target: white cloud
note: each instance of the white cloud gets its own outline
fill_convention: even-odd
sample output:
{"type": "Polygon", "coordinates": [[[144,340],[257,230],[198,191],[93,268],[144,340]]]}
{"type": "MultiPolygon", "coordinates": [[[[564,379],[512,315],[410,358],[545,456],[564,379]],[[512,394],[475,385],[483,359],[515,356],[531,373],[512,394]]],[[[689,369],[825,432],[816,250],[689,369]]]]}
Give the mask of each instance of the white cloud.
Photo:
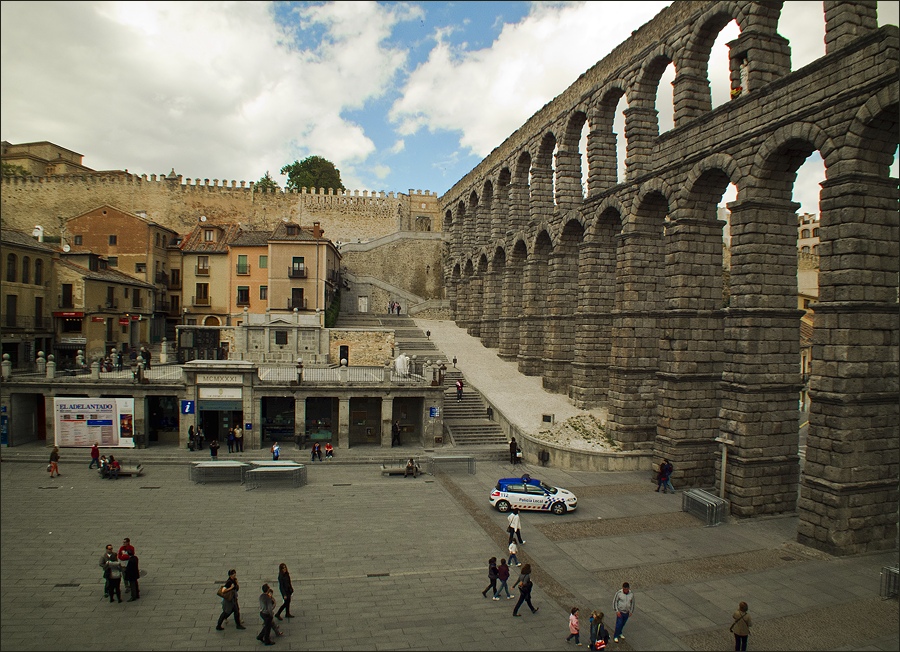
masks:
{"type": "Polygon", "coordinates": [[[443,32],[435,32],[437,44],[426,61],[411,73],[401,96],[393,106],[390,114],[401,135],[411,135],[422,129],[460,131],[460,146],[480,156],[485,156],[547,102],[567,88],[583,72],[603,57],[626,36],[650,19],[669,3],[659,2],[629,3],[627,13],[619,2],[589,2],[574,4],[555,4],[535,3],[529,15],[519,23],[506,25],[490,48],[474,51],[452,48],[443,32]]]}
{"type": "Polygon", "coordinates": [[[417,14],[407,5],[384,6],[373,2],[345,3],[306,7],[297,14],[298,30],[314,26],[324,30],[322,45],[315,50],[293,47],[292,32],[276,24],[270,4],[253,2],[211,3],[50,3],[3,2],[2,7],[2,137],[13,142],[47,139],[88,154],[93,168],[106,169],[129,167],[134,172],[165,173],[173,166],[187,177],[256,180],[268,170],[276,176],[282,165],[315,152],[340,166],[364,160],[376,147],[361,127],[343,118],[341,113],[382,95],[406,60],[406,52],[384,45],[397,21],[417,14]]]}
{"type": "Polygon", "coordinates": [[[399,154],[405,150],[405,140],[399,138],[390,149],[391,154],[399,154]]]}

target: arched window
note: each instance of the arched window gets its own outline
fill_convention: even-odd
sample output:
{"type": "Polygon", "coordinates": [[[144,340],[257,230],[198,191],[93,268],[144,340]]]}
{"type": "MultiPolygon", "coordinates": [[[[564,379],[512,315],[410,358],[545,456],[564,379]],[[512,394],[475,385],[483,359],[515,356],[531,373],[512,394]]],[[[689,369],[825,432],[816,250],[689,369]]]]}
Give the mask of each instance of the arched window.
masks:
{"type": "Polygon", "coordinates": [[[804,253],[810,253],[810,247],[808,246],[804,246],[802,247],[801,248],[801,252],[804,253]]]}
{"type": "Polygon", "coordinates": [[[6,278],[7,282],[16,282],[17,272],[17,258],[15,254],[9,253],[7,261],[7,271],[6,278]]]}
{"type": "Polygon", "coordinates": [[[803,229],[801,232],[801,238],[805,239],[810,237],[810,230],[808,229],[803,229]]]}
{"type": "Polygon", "coordinates": [[[819,230],[818,228],[814,228],[812,232],[812,237],[818,237],[819,235],[819,230]]]}
{"type": "Polygon", "coordinates": [[[35,263],[34,280],[35,285],[43,285],[43,261],[40,259],[36,259],[35,263]]]}
{"type": "Polygon", "coordinates": [[[26,284],[30,284],[30,266],[31,264],[30,257],[24,255],[22,263],[22,283],[26,284]]]}

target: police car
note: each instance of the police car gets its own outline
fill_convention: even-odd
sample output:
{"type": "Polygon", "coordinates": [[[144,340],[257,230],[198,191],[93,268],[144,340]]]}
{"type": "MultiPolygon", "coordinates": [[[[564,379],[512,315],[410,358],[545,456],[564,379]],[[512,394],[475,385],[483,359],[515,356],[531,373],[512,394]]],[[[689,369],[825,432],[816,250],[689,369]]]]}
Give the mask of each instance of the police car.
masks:
{"type": "Polygon", "coordinates": [[[501,512],[507,512],[514,507],[521,510],[546,511],[559,515],[576,509],[577,503],[577,497],[571,492],[565,489],[551,486],[525,475],[517,478],[501,478],[491,492],[489,500],[491,505],[501,512]]]}

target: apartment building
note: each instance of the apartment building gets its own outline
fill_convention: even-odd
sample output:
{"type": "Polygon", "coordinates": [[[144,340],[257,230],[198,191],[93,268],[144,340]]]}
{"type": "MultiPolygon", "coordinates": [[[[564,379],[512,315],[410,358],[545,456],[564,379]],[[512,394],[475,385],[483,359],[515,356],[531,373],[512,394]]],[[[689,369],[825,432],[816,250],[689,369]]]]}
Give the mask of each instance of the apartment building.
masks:
{"type": "Polygon", "coordinates": [[[179,247],[182,256],[181,273],[183,288],[183,325],[219,326],[230,325],[231,297],[236,288],[232,284],[233,276],[231,272],[232,263],[229,246],[241,232],[238,224],[219,225],[201,221],[191,232],[184,236],[179,247]]]}
{"type": "Polygon", "coordinates": [[[314,222],[311,229],[292,222],[282,222],[275,228],[268,241],[269,249],[269,278],[268,291],[270,312],[274,314],[280,312],[289,313],[296,309],[300,312],[307,311],[324,313],[339,287],[341,256],[333,242],[325,238],[319,222],[314,222]]]}

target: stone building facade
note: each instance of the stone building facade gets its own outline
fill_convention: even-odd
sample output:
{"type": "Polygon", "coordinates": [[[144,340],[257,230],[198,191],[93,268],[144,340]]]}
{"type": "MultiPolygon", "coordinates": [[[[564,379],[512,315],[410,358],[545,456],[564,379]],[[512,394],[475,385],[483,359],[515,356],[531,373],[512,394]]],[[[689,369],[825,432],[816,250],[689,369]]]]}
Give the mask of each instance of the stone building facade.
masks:
{"type": "Polygon", "coordinates": [[[877,27],[876,2],[825,2],[826,55],[797,71],[790,70],[790,45],[777,31],[781,2],[685,2],[666,8],[537,113],[440,198],[448,249],[444,271],[450,308],[458,323],[553,391],[567,393],[577,405],[607,404],[609,434],[627,449],[652,451],[673,461],[682,486],[713,486],[724,475],[724,492],[735,516],[800,512],[799,541],[840,554],[895,547],[898,519],[898,343],[898,261],[900,257],[897,180],[888,173],[898,142],[898,27],[877,27]],[[791,197],[797,168],[815,151],[827,166],[820,199],[819,276],[810,385],[810,419],[802,482],[798,452],[799,326],[802,311],[797,309],[797,208],[791,197]],[[706,61],[717,33],[734,19],[742,35],[729,43],[733,100],[712,110],[706,61]],[[660,76],[674,63],[674,129],[660,135],[655,102],[660,76]],[[715,211],[729,183],[739,190],[731,211],[730,279],[723,293],[723,226],[715,211]],[[626,179],[617,180],[613,111],[625,96],[626,179]],[[587,191],[582,190],[580,138],[587,126],[587,191]],[[727,468],[720,468],[722,446],[728,449],[727,468]]]}

